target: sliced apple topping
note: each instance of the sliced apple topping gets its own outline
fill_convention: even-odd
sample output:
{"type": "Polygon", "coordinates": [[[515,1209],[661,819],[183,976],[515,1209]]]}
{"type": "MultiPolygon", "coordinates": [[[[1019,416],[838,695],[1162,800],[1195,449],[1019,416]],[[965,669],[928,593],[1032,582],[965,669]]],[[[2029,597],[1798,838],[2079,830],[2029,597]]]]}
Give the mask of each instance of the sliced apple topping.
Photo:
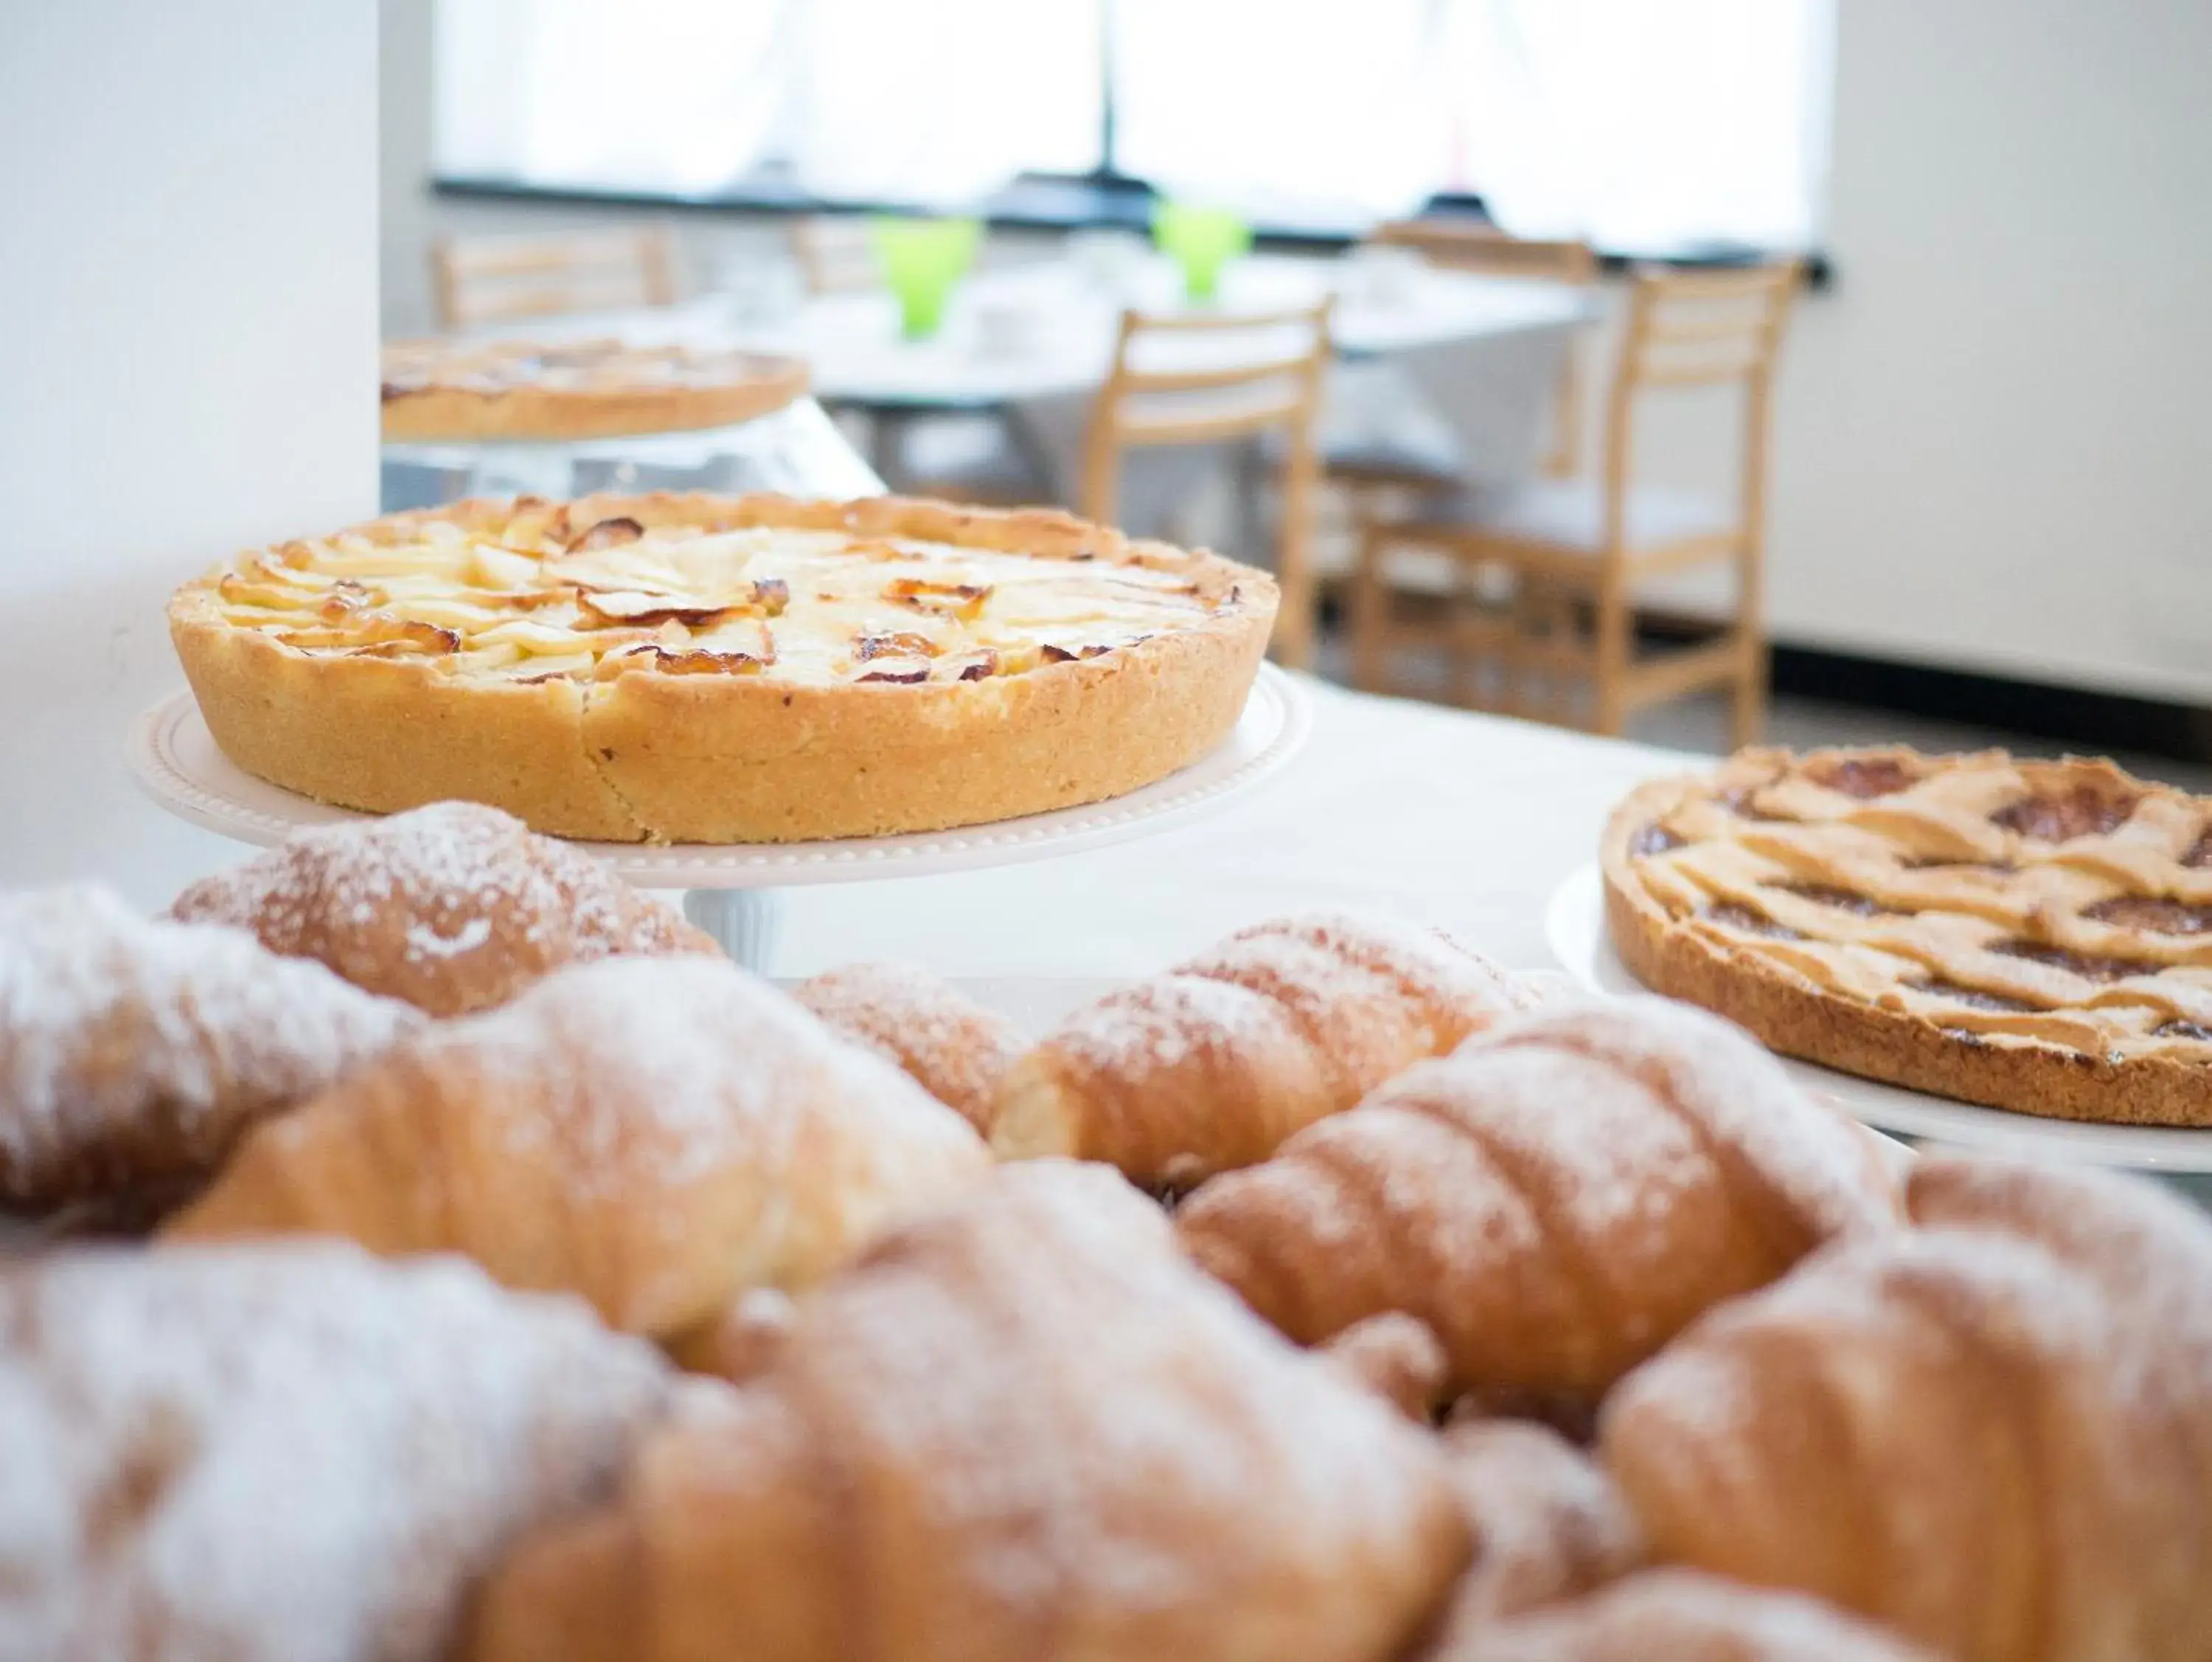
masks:
{"type": "Polygon", "coordinates": [[[643,537],[645,528],[637,520],[626,516],[617,516],[598,521],[566,544],[566,551],[572,553],[586,552],[636,541],[643,537]]]}
{"type": "Polygon", "coordinates": [[[304,629],[281,632],[276,637],[285,644],[300,648],[349,648],[367,655],[402,655],[409,651],[441,654],[457,653],[462,648],[461,636],[454,630],[421,621],[389,618],[360,618],[343,628],[304,629]]]}
{"type": "Polygon", "coordinates": [[[921,656],[933,659],[943,650],[935,641],[921,634],[906,631],[863,631],[855,638],[854,654],[857,661],[866,662],[886,656],[921,656]]]}
{"type": "Polygon", "coordinates": [[[992,592],[991,585],[935,582],[902,577],[890,581],[884,587],[884,599],[928,615],[972,621],[980,615],[992,592]]]}

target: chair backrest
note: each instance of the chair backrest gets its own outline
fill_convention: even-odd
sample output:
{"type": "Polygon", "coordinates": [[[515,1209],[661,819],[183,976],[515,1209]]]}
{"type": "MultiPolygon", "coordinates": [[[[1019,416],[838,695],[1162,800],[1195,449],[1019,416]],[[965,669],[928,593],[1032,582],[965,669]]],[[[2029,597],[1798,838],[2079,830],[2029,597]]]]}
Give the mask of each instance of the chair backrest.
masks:
{"type": "Polygon", "coordinates": [[[1115,515],[1121,452],[1129,448],[1214,442],[1278,429],[1286,435],[1286,477],[1307,480],[1315,469],[1314,427],[1329,354],[1329,301],[1310,307],[1251,314],[1122,313],[1111,368],[1094,402],[1086,437],[1082,506],[1086,516],[1110,524],[1115,515]]]}
{"type": "Polygon", "coordinates": [[[1596,280],[1597,266],[1594,252],[1586,241],[1518,239],[1489,225],[1440,218],[1416,218],[1383,222],[1374,228],[1370,240],[1377,244],[1411,249],[1435,265],[1475,273],[1587,284],[1596,280]]]}
{"type": "MultiPolygon", "coordinates": [[[[1383,222],[1370,234],[1373,243],[1413,250],[1433,265],[1471,274],[1540,280],[1583,286],[1593,285],[1599,273],[1595,253],[1587,242],[1515,238],[1490,225],[1439,218],[1417,218],[1383,222]]],[[[1552,410],[1553,436],[1540,470],[1548,477],[1565,478],[1578,471],[1583,421],[1582,356],[1577,343],[1571,339],[1563,356],[1552,410]]]]}
{"type": "Polygon", "coordinates": [[[1755,535],[1761,518],[1771,423],[1772,380],[1792,302],[1802,276],[1802,262],[1790,259],[1741,267],[1698,271],[1643,268],[1634,275],[1607,422],[1605,489],[1608,546],[1617,547],[1631,474],[1635,414],[1645,394],[1674,389],[1733,389],[1742,394],[1740,530],[1755,535]]]}
{"type": "Polygon", "coordinates": [[[817,295],[863,290],[879,286],[883,281],[873,251],[868,220],[860,216],[811,215],[793,221],[788,234],[792,253],[802,273],[808,294],[817,295]]]}
{"type": "Polygon", "coordinates": [[[441,327],[451,330],[514,319],[672,304],[675,299],[671,240],[665,228],[647,227],[546,236],[441,240],[432,247],[433,286],[441,327]]]}

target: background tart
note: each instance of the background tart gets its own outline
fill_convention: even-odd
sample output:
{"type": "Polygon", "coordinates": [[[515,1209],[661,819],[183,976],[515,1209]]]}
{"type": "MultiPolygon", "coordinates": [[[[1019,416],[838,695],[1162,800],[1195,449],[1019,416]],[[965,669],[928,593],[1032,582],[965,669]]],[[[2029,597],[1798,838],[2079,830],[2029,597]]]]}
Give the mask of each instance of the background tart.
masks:
{"type": "Polygon", "coordinates": [[[1659,781],[1636,790],[1614,812],[1603,838],[1602,861],[1611,934],[1626,966],[1646,985],[1732,1017],[1777,1050],[1908,1087],[2049,1117],[2154,1124],[2212,1125],[2212,801],[2136,779],[2103,760],[2017,761],[2001,752],[1937,758],[1902,750],[1740,752],[1715,774],[1659,781]]]}
{"type": "Polygon", "coordinates": [[[669,344],[631,345],[615,339],[550,342],[430,339],[389,343],[382,356],[382,433],[395,441],[561,441],[735,425],[783,407],[806,388],[806,368],[799,359],[742,350],[669,344]]]}
{"type": "Polygon", "coordinates": [[[857,837],[989,822],[1115,796],[1160,779],[1219,743],[1241,712],[1272,626],[1277,591],[1267,575],[1212,555],[1139,541],[1052,511],[972,509],[893,497],[843,502],[665,494],[576,500],[481,500],[380,519],[337,534],[246,553],[179,590],[169,610],[173,642],[213,736],[232,762],[268,782],[347,807],[390,813],[451,797],[487,802],[552,834],[605,840],[734,843],[857,837]]]}

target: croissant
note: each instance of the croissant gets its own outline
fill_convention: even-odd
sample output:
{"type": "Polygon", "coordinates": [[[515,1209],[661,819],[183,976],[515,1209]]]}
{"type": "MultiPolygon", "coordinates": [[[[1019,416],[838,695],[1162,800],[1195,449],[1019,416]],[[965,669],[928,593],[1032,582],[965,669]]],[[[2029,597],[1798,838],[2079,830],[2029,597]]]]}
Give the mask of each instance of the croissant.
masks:
{"type": "Polygon", "coordinates": [[[1356,1323],[1329,1340],[1317,1352],[1346,1379],[1373,1392],[1414,1422],[1427,1426],[1442,1400],[1449,1364],[1437,1338],[1422,1322],[1399,1312],[1386,1312],[1356,1323]]]}
{"type": "Polygon", "coordinates": [[[195,883],[175,899],[170,914],[179,921],[228,924],[251,931],[273,953],[315,959],[357,986],[404,1000],[437,1017],[465,1014],[501,1004],[560,965],[618,954],[720,953],[714,941],[659,901],[636,892],[580,849],[531,831],[514,817],[483,805],[451,801],[386,817],[302,831],[246,864],[195,883]]]}
{"type": "Polygon", "coordinates": [[[1308,1128],[1264,1165],[1215,1178],[1183,1202],[1176,1225],[1191,1255],[1291,1338],[1311,1344],[1386,1309],[1417,1315],[1443,1341],[1457,1387],[1502,1402],[1554,1399],[1587,1403],[1711,1305],[1771,1280],[1824,1239],[1893,1222],[1897,1199],[1880,1156],[1857,1129],[1796,1093],[1771,1057],[1736,1028],[1688,1007],[1640,998],[1538,1014],[1499,1026],[1444,1059],[1416,1064],[1349,1111],[1308,1128]]]}
{"type": "Polygon", "coordinates": [[[66,887],[0,897],[0,1202],[34,1209],[95,1202],[131,1205],[142,1197],[197,1186],[253,1124],[313,1095],[422,1024],[411,1008],[353,989],[318,965],[278,959],[240,932],[146,920],[105,889],[66,887]]]}
{"type": "Polygon", "coordinates": [[[1866,1614],[1965,1662],[2048,1662],[2097,1656],[2168,1662],[2212,1655],[2212,1226],[2148,1187],[2076,1174],[1933,1161],[1912,1177],[1911,1209],[1928,1227],[1821,1257],[1771,1289],[1716,1312],[1620,1386],[1601,1415],[1601,1453],[1663,1556],[1742,1580],[1802,1589],[1866,1614]]]}
{"type": "Polygon", "coordinates": [[[1661,1569],[1634,1575],[1583,1600],[1481,1630],[1433,1656],[1430,1662],[1936,1662],[1934,1658],[1897,1637],[1802,1596],[1743,1587],[1686,1570],[1661,1569]]]}
{"type": "Polygon", "coordinates": [[[1344,1109],[1410,1062],[1449,1050],[1467,1036],[1539,996],[1516,979],[1437,933],[1372,917],[1325,913],[1256,925],[1162,977],[1118,989],[1071,1018],[1006,1074],[993,1123],[992,1145],[1003,1159],[1059,1154],[1111,1162],[1140,1186],[1185,1190],[1210,1174],[1257,1162],[1304,1125],[1344,1109]]]}
{"type": "Polygon", "coordinates": [[[273,1249],[64,1250],[0,1269],[0,1464],[6,1498],[0,1537],[0,1653],[64,1662],[222,1658],[227,1662],[434,1662],[447,1653],[467,1590],[521,1531],[603,1497],[634,1440],[671,1403],[670,1374],[649,1346],[606,1332],[578,1302],[507,1294],[458,1259],[386,1266],[340,1243],[296,1243],[273,1249]]]}
{"type": "Polygon", "coordinates": [[[1004,1016],[981,1005],[927,971],[903,965],[856,965],[821,974],[792,989],[794,998],[832,1029],[881,1053],[988,1135],[1000,1081],[1026,1044],[1018,1029],[1004,1016]]]}
{"type": "Polygon", "coordinates": [[[1457,1588],[1434,1652],[1440,1658],[1503,1618],[1593,1592],[1636,1568],[1644,1558],[1642,1536],[1617,1488],[1587,1455],[1546,1427],[1520,1421],[1496,1420],[1455,1425],[1445,1434],[1458,1491],[1476,1543],[1474,1562],[1457,1588]]]}
{"type": "Polygon", "coordinates": [[[975,1180],[989,1169],[988,1152],[969,1126],[887,1062],[836,1038],[781,994],[722,959],[623,958],[562,970],[500,1010],[435,1026],[247,1141],[210,1191],[168,1226],[169,1239],[191,1239],[297,1231],[344,1234],[385,1255],[442,1250],[465,1251],[510,1287],[579,1292],[621,1330],[670,1337],[710,1321],[749,1287],[804,1288],[851,1253],[875,1230],[975,1180]]]}
{"type": "Polygon", "coordinates": [[[1158,1209],[1101,1169],[1042,1161],[1014,1167],[878,1243],[805,1300],[772,1359],[724,1408],[668,1426],[643,1446],[615,1507],[535,1536],[491,1579],[475,1614],[466,1662],[682,1662],[714,1656],[770,1662],[1121,1662],[1200,1655],[1213,1662],[1386,1662],[1419,1629],[1464,1562],[1468,1547],[1441,1454],[1429,1437],[1268,1331],[1181,1259],[1158,1209]]]}

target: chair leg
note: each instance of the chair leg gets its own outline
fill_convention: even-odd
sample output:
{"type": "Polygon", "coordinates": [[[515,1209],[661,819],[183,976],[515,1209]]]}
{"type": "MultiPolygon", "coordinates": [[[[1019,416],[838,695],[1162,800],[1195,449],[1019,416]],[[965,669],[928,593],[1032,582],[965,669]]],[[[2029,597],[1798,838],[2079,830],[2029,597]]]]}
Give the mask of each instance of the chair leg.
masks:
{"type": "Polygon", "coordinates": [[[1769,672],[1769,650],[1762,632],[1747,627],[1740,627],[1738,637],[1740,661],[1734,685],[1731,705],[1730,740],[1733,748],[1741,749],[1757,743],[1762,735],[1765,723],[1769,672]]]}
{"type": "Polygon", "coordinates": [[[1625,579],[1611,574],[1602,585],[1596,608],[1594,709],[1590,731],[1607,736],[1620,737],[1625,729],[1626,680],[1632,645],[1630,610],[1625,579]]]}
{"type": "Polygon", "coordinates": [[[1346,594],[1351,679],[1354,688],[1370,692],[1387,691],[1382,677],[1384,615],[1390,600],[1380,570],[1385,538],[1375,525],[1363,521],[1358,527],[1355,568],[1346,594]]]}

